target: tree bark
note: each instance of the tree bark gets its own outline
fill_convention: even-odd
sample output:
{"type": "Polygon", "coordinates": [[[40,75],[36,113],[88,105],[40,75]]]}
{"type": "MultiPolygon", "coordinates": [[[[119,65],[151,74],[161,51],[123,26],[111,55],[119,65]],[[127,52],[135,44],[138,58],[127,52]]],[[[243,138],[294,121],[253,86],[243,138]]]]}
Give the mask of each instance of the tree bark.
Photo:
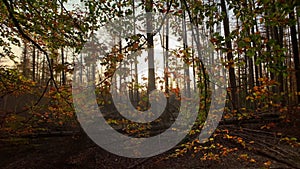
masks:
{"type": "MultiPolygon", "coordinates": [[[[191,96],[190,81],[189,64],[185,63],[184,64],[184,73],[185,85],[184,83],[185,88],[185,92],[187,97],[190,97],[191,96]]],[[[183,11],[182,27],[183,33],[183,47],[186,53],[188,52],[187,34],[186,27],[185,11],[183,11]]],[[[189,58],[186,59],[189,60],[189,58]]],[[[186,55],[185,57],[187,57],[186,55]]]]}
{"type": "Polygon", "coordinates": [[[23,58],[23,69],[22,67],[23,71],[23,74],[26,78],[27,76],[27,66],[28,60],[27,56],[28,50],[27,42],[24,42],[23,58]]]}
{"type": "MultiPolygon", "coordinates": [[[[298,104],[300,100],[300,68],[299,54],[297,38],[296,26],[295,25],[291,25],[293,26],[290,26],[291,36],[292,45],[293,53],[294,64],[296,75],[296,85],[298,97],[298,104]]],[[[295,15],[294,12],[290,12],[292,13],[289,13],[289,17],[292,21],[293,20],[295,19],[295,15]]]]}
{"type": "Polygon", "coordinates": [[[65,57],[64,54],[64,49],[62,46],[61,51],[61,62],[63,63],[61,63],[63,67],[62,71],[61,69],[62,73],[62,85],[66,85],[66,79],[64,67],[65,63],[64,58],[65,57]]]}
{"type": "Polygon", "coordinates": [[[34,81],[37,79],[35,78],[36,72],[36,55],[35,46],[33,46],[32,55],[32,80],[34,81]]]}
{"type": "MultiPolygon", "coordinates": [[[[228,16],[226,7],[225,0],[221,0],[221,8],[224,15],[223,23],[225,36],[226,41],[227,55],[227,61],[230,63],[232,63],[234,58],[233,59],[232,48],[232,43],[230,37],[229,38],[230,32],[230,28],[228,16]]],[[[239,105],[238,95],[237,92],[236,83],[235,70],[233,66],[229,65],[229,79],[231,91],[232,103],[234,109],[237,109],[239,105]]]]}
{"type": "Polygon", "coordinates": [[[153,0],[146,0],[145,11],[146,9],[147,34],[147,38],[148,56],[148,94],[153,90],[156,88],[155,85],[155,78],[154,61],[154,50],[153,31],[153,25],[152,27],[153,18],[151,12],[153,12],[153,0]]]}

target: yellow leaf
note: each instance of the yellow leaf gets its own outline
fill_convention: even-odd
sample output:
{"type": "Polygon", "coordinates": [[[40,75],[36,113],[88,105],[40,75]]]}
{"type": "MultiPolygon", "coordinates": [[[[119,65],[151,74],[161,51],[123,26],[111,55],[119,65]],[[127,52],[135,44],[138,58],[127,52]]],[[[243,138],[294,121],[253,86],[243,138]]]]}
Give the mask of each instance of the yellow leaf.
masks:
{"type": "Polygon", "coordinates": [[[240,158],[246,160],[248,158],[248,154],[242,154],[241,153],[240,158]]]}
{"type": "Polygon", "coordinates": [[[245,37],[247,38],[244,38],[244,41],[248,43],[252,41],[251,40],[249,37],[245,37]]]}

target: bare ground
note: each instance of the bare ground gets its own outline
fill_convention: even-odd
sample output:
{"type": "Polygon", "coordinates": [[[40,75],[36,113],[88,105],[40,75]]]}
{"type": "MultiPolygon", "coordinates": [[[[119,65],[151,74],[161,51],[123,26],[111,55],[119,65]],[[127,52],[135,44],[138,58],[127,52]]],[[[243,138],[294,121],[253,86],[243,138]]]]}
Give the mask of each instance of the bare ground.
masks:
{"type": "Polygon", "coordinates": [[[133,159],[117,156],[106,151],[94,144],[84,133],[64,136],[60,136],[29,138],[6,138],[0,140],[0,168],[7,169],[105,169],[115,169],[136,168],[145,169],[149,168],[176,169],[205,168],[300,168],[300,153],[299,142],[292,140],[284,140],[284,138],[300,138],[300,115],[296,111],[289,119],[288,121],[266,122],[261,121],[241,124],[224,124],[220,125],[215,133],[213,141],[203,145],[196,143],[192,149],[176,157],[170,157],[175,151],[175,149],[181,149],[180,146],[160,155],[154,157],[143,159],[133,159]],[[218,148],[201,149],[198,153],[193,153],[194,147],[210,147],[215,144],[218,148]],[[210,159],[209,154],[216,159],[210,159]],[[224,152],[225,149],[231,151],[224,152]],[[206,160],[202,159],[207,156],[206,160]]]}

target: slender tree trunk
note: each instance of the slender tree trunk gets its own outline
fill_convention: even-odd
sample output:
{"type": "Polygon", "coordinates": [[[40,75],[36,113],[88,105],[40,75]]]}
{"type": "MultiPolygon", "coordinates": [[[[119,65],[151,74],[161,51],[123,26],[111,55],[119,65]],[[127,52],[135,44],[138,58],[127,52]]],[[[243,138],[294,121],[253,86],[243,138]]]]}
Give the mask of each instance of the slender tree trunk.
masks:
{"type": "Polygon", "coordinates": [[[64,59],[65,59],[64,53],[64,49],[62,46],[61,51],[61,60],[62,64],[61,62],[63,69],[61,70],[62,72],[62,85],[66,85],[66,81],[65,70],[64,69],[65,63],[64,59]]]}
{"type": "MultiPolygon", "coordinates": [[[[222,11],[224,14],[223,25],[224,23],[224,30],[226,42],[226,46],[228,50],[227,53],[227,61],[231,64],[234,60],[232,52],[232,45],[230,37],[229,38],[230,32],[230,28],[228,16],[226,7],[225,0],[221,0],[221,5],[222,11]]],[[[229,69],[229,79],[231,91],[232,100],[232,104],[234,109],[238,108],[239,104],[238,96],[237,91],[236,84],[236,80],[234,66],[233,68],[230,64],[229,69]]]]}
{"type": "Polygon", "coordinates": [[[153,12],[153,0],[146,0],[145,11],[146,9],[147,34],[147,38],[148,56],[148,94],[153,90],[156,88],[155,85],[155,78],[154,61],[154,49],[153,32],[153,28],[152,24],[153,20],[153,16],[152,16],[151,12],[153,12]]]}
{"type": "Polygon", "coordinates": [[[27,72],[28,60],[27,55],[28,51],[28,47],[27,42],[24,42],[23,57],[23,74],[26,78],[27,76],[27,72]]]}
{"type": "MultiPolygon", "coordinates": [[[[252,75],[256,77],[253,77],[253,81],[254,81],[256,86],[259,86],[259,80],[258,82],[259,76],[259,68],[256,62],[257,62],[257,58],[258,54],[256,54],[261,52],[259,51],[258,51],[254,53],[254,61],[253,65],[254,67],[254,71],[253,69],[254,75],[252,75]]],[[[251,30],[251,34],[255,35],[255,27],[257,32],[258,32],[258,30],[257,19],[255,15],[254,19],[254,23],[256,24],[252,25],[251,30]]],[[[253,9],[255,9],[255,3],[252,2],[252,0],[249,0],[250,5],[251,3],[250,9],[252,14],[253,13],[253,9]]],[[[255,41],[253,41],[253,48],[257,48],[257,45],[255,41]]]]}
{"type": "MultiPolygon", "coordinates": [[[[256,83],[258,87],[260,83],[259,83],[258,79],[262,77],[263,77],[262,72],[263,67],[262,69],[262,63],[259,63],[258,67],[257,64],[256,67],[256,83]]],[[[257,60],[257,56],[260,57],[261,57],[261,52],[262,51],[258,50],[258,55],[254,55],[255,63],[256,64],[257,60]]],[[[258,31],[259,33],[259,28],[257,22],[256,23],[255,28],[257,33],[258,31]]]]}
{"type": "Polygon", "coordinates": [[[169,19],[167,16],[166,21],[166,34],[165,36],[166,40],[165,44],[166,42],[165,46],[166,44],[165,48],[166,52],[165,50],[165,91],[168,96],[169,92],[169,76],[168,78],[169,74],[169,61],[168,63],[169,55],[169,19]]]}
{"type": "MultiPolygon", "coordinates": [[[[196,62],[194,48],[194,38],[192,35],[192,41],[191,39],[192,43],[192,62],[193,72],[193,76],[194,84],[193,82],[194,91],[198,90],[197,89],[197,85],[196,74],[196,64],[198,64],[194,62],[196,62]]],[[[212,59],[214,59],[214,52],[212,55],[212,59]]]]}
{"type": "MultiPolygon", "coordinates": [[[[120,76],[119,81],[120,93],[126,92],[126,90],[124,88],[122,81],[123,80],[126,73],[125,73],[122,71],[120,71],[119,78],[120,76]]],[[[122,33],[123,33],[121,29],[118,35],[119,37],[118,36],[119,46],[119,54],[122,54],[122,33]]],[[[120,70],[123,70],[123,67],[125,71],[126,66],[124,63],[124,68],[121,60],[120,65],[120,70]]],[[[119,6],[119,12],[122,13],[122,11],[121,6],[119,6]]],[[[121,100],[123,96],[121,95],[123,94],[118,95],[121,97],[119,99],[121,100]]],[[[119,0],[119,3],[121,4],[121,0],[119,0]]]]}
{"type": "Polygon", "coordinates": [[[32,80],[34,81],[36,80],[35,76],[36,78],[35,74],[36,76],[36,55],[35,46],[33,46],[32,53],[32,80]]]}
{"type": "MultiPolygon", "coordinates": [[[[237,71],[237,75],[238,77],[237,82],[239,83],[236,85],[240,87],[242,84],[241,71],[242,67],[240,66],[238,66],[237,71]]],[[[238,52],[237,54],[238,62],[242,61],[241,60],[241,54],[238,52]]],[[[237,19],[236,22],[236,27],[239,27],[239,20],[240,19],[236,18],[237,19]]],[[[244,52],[246,52],[245,49],[244,52]]]]}
{"type": "MultiPolygon", "coordinates": [[[[54,59],[52,57],[50,60],[51,66],[52,68],[51,69],[53,70],[54,63],[54,59]]],[[[57,74],[55,73],[58,73],[53,71],[54,74],[55,72],[54,79],[56,82],[57,80],[57,74]]],[[[51,74],[51,70],[49,69],[47,73],[48,73],[48,78],[51,74]]],[[[50,82],[50,86],[54,86],[54,84],[52,80],[50,82]]]]}
{"type": "MultiPolygon", "coordinates": [[[[61,65],[62,63],[61,78],[62,78],[61,81],[62,85],[66,85],[66,78],[64,66],[65,66],[65,59],[64,52],[64,48],[62,45],[61,50],[61,63],[62,61],[61,65]]],[[[61,9],[60,14],[63,15],[63,3],[65,2],[61,1],[61,9]]],[[[60,20],[63,22],[63,19],[60,20]]]]}
{"type": "MultiPolygon", "coordinates": [[[[285,70],[281,70],[281,71],[278,76],[278,82],[280,83],[279,86],[279,95],[280,95],[284,93],[284,78],[283,74],[285,70]]],[[[283,46],[283,27],[281,26],[279,26],[278,31],[278,41],[281,48],[282,50],[283,46]]],[[[284,62],[280,59],[279,61],[279,65],[282,67],[284,66],[284,62]]],[[[285,104],[285,100],[286,101],[284,97],[281,97],[281,100],[280,100],[282,104],[285,104]]]]}
{"type": "MultiPolygon", "coordinates": [[[[253,62],[253,58],[252,57],[248,57],[249,69],[249,76],[248,74],[249,82],[249,87],[251,90],[254,86],[254,71],[253,62]]],[[[247,90],[246,91],[247,93],[247,90]]]]}
{"type": "Polygon", "coordinates": [[[79,82],[82,83],[83,81],[83,57],[81,53],[80,55],[80,69],[79,78],[79,82]]]}
{"type": "Polygon", "coordinates": [[[45,72],[46,74],[45,67],[45,56],[43,57],[42,66],[42,75],[41,84],[44,84],[45,82],[45,72]]]}
{"type": "MultiPolygon", "coordinates": [[[[140,99],[139,98],[139,86],[138,82],[139,84],[138,73],[138,68],[137,63],[138,65],[137,55],[134,55],[134,61],[135,77],[135,86],[134,84],[135,92],[135,98],[136,104],[137,106],[140,99]]],[[[135,11],[135,1],[133,0],[132,3],[132,8],[133,12],[134,24],[135,22],[136,22],[135,11]]],[[[135,23],[133,26],[134,35],[136,35],[136,26],[135,23]]]]}
{"type": "Polygon", "coordinates": [[[37,50],[36,57],[36,81],[39,82],[40,82],[40,71],[39,68],[40,70],[40,66],[39,63],[40,65],[39,51],[40,50],[37,50]]]}
{"type": "MultiPolygon", "coordinates": [[[[189,97],[191,96],[190,81],[189,65],[188,63],[184,63],[184,67],[185,67],[184,69],[185,83],[184,85],[186,90],[185,93],[186,91],[186,96],[189,97]]],[[[187,35],[186,26],[186,22],[185,11],[183,11],[182,27],[183,33],[183,47],[187,54],[188,50],[187,35]]],[[[189,58],[186,59],[189,60],[189,58]]]]}
{"type": "MultiPolygon", "coordinates": [[[[292,43],[293,53],[294,65],[296,73],[296,85],[298,96],[298,104],[300,101],[300,69],[299,52],[298,47],[297,34],[296,30],[296,26],[295,25],[291,25],[293,26],[290,26],[291,35],[291,39],[292,43]]],[[[294,12],[292,12],[289,14],[289,18],[292,20],[296,19],[295,18],[295,16],[294,12]]]]}

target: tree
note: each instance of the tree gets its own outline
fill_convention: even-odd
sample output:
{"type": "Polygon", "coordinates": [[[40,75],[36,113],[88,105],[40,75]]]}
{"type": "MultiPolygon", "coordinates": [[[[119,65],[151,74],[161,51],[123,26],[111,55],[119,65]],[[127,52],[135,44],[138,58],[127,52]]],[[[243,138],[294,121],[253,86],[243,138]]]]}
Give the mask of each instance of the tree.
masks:
{"type": "MultiPolygon", "coordinates": [[[[300,101],[300,61],[299,56],[300,58],[298,47],[297,34],[296,27],[294,24],[290,26],[291,35],[292,47],[293,54],[294,64],[296,75],[296,79],[298,98],[298,104],[300,101]]],[[[294,8],[289,14],[289,18],[292,20],[295,20],[294,8]]]]}
{"type": "Polygon", "coordinates": [[[232,52],[232,44],[229,34],[230,36],[230,31],[229,22],[225,0],[221,0],[221,5],[222,13],[224,14],[223,19],[224,30],[226,47],[227,49],[227,58],[229,70],[229,76],[230,88],[232,100],[232,104],[234,109],[238,108],[239,104],[239,100],[238,98],[236,81],[235,70],[233,66],[234,62],[234,60],[232,52]]]}
{"type": "Polygon", "coordinates": [[[154,34],[153,29],[153,18],[152,14],[153,10],[153,0],[146,0],[145,3],[146,19],[147,39],[148,57],[148,95],[152,90],[156,89],[155,84],[155,78],[154,53],[154,43],[153,38],[154,34]]]}

